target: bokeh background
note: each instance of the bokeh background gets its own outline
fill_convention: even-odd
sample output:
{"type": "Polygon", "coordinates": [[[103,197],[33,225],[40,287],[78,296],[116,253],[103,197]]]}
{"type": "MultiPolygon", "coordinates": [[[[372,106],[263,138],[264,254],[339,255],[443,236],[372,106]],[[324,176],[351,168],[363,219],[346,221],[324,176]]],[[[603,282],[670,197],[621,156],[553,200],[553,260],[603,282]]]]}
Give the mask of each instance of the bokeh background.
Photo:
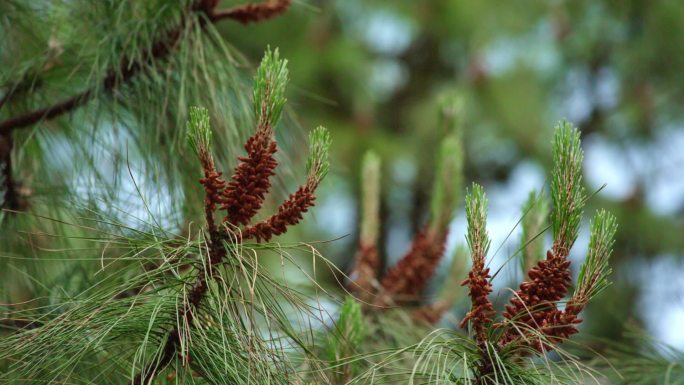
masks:
{"type": "MultiPolygon", "coordinates": [[[[466,152],[466,180],[484,184],[490,198],[489,225],[493,240],[492,266],[498,269],[519,246],[520,207],[530,191],[547,186],[553,125],[565,117],[581,129],[585,154],[584,178],[588,192],[599,192],[590,199],[585,218],[600,206],[617,214],[620,227],[613,257],[613,285],[588,308],[583,326],[585,334],[618,341],[632,324],[677,347],[684,348],[684,156],[684,2],[660,0],[495,1],[491,0],[343,0],[297,2],[285,16],[259,25],[220,24],[223,37],[256,64],[267,45],[278,48],[288,60],[292,78],[287,96],[297,121],[306,129],[322,123],[333,131],[333,171],[320,192],[318,205],[303,226],[287,235],[292,239],[325,240],[343,238],[321,245],[325,256],[347,269],[354,254],[358,230],[359,165],[363,153],[371,148],[383,157],[382,252],[385,266],[392,264],[408,246],[413,234],[426,218],[436,146],[444,133],[437,128],[437,103],[442,98],[456,95],[465,101],[462,120],[466,152]]],[[[497,289],[514,286],[521,275],[517,263],[509,263],[497,280],[497,289]]],[[[452,222],[449,247],[464,242],[465,220],[462,207],[452,222]]],[[[575,268],[583,257],[588,240],[586,223],[572,256],[575,268]]]]}

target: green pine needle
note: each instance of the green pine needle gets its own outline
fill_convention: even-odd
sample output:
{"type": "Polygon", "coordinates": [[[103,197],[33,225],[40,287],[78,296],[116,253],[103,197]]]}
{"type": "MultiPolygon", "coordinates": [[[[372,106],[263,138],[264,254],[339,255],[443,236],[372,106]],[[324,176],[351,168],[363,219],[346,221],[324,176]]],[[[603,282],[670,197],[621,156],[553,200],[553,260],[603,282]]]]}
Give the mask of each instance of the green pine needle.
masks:
{"type": "Polygon", "coordinates": [[[189,118],[187,125],[187,138],[191,147],[196,154],[199,154],[210,149],[212,138],[212,132],[210,122],[209,113],[206,108],[192,106],[194,107],[190,107],[189,118]]]}
{"type": "Polygon", "coordinates": [[[553,168],[551,184],[551,193],[553,204],[553,211],[551,215],[554,239],[554,253],[559,253],[566,256],[576,240],[581,220],[582,212],[585,201],[585,193],[581,184],[582,180],[581,170],[583,158],[583,152],[581,146],[579,130],[570,123],[564,120],[556,126],[553,144],[553,168]]]}
{"type": "Polygon", "coordinates": [[[372,151],[368,151],[364,156],[362,162],[362,180],[361,187],[362,191],[361,212],[362,212],[360,237],[363,242],[367,244],[376,244],[378,238],[379,230],[380,185],[381,160],[378,155],[372,151]]]}
{"type": "Polygon", "coordinates": [[[327,174],[329,170],[329,151],[332,141],[329,133],[327,129],[321,126],[311,131],[309,135],[310,151],[309,157],[307,161],[307,172],[315,185],[317,186],[320,182],[327,174]]]}
{"type": "Polygon", "coordinates": [[[340,353],[343,352],[351,353],[356,350],[358,346],[362,343],[364,336],[364,324],[360,304],[352,297],[347,297],[340,310],[340,314],[335,326],[335,330],[328,337],[328,350],[330,359],[334,361],[340,359],[340,353]]]}
{"type": "Polygon", "coordinates": [[[615,216],[601,208],[596,214],[592,220],[590,225],[591,231],[590,240],[587,258],[580,268],[580,272],[578,278],[578,283],[574,297],[581,302],[586,303],[592,298],[600,293],[610,285],[608,277],[612,270],[609,264],[609,259],[614,243],[614,238],[617,228],[617,222],[615,216]]]}
{"type": "Polygon", "coordinates": [[[483,262],[489,249],[491,241],[487,233],[486,227],[487,215],[487,199],[483,187],[474,182],[471,190],[466,192],[466,215],[468,226],[467,237],[467,242],[470,248],[472,261],[483,262]]]}
{"type": "Polygon", "coordinates": [[[278,49],[271,51],[269,46],[266,52],[257,71],[254,87],[254,112],[259,127],[275,127],[280,119],[286,100],[284,96],[285,90],[288,80],[287,60],[280,59],[278,49]]]}
{"type": "Polygon", "coordinates": [[[365,327],[360,303],[350,296],[348,296],[342,306],[338,319],[334,327],[327,336],[327,343],[325,347],[329,359],[331,363],[332,377],[336,380],[332,383],[337,384],[347,383],[358,370],[359,364],[353,357],[358,352],[365,337],[365,327]]]}
{"type": "Polygon", "coordinates": [[[522,251],[521,266],[523,272],[526,272],[531,268],[539,261],[544,258],[544,244],[543,233],[545,229],[549,212],[549,206],[546,197],[531,190],[527,199],[522,208],[523,218],[521,223],[522,227],[522,234],[521,239],[522,251]]]}

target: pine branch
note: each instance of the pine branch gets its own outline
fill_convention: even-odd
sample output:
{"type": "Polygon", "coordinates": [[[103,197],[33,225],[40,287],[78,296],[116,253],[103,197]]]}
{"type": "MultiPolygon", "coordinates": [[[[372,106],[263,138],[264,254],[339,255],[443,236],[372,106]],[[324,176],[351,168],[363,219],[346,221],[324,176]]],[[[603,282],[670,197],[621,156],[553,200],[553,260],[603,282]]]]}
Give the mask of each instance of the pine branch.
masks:
{"type": "Polygon", "coordinates": [[[604,289],[608,284],[607,276],[610,272],[608,258],[611,251],[616,225],[614,217],[602,211],[592,220],[589,255],[581,268],[577,289],[562,311],[558,309],[557,302],[565,297],[571,284],[568,255],[570,250],[576,239],[585,198],[581,184],[581,165],[583,154],[580,145],[579,132],[567,122],[563,122],[557,127],[554,139],[554,167],[551,187],[554,209],[552,216],[552,225],[554,232],[553,249],[548,251],[546,260],[540,262],[528,272],[529,281],[523,283],[506,308],[505,317],[524,325],[529,330],[524,330],[508,325],[508,329],[499,342],[499,346],[505,346],[515,341],[524,340],[523,345],[528,345],[540,352],[552,350],[554,343],[558,343],[577,332],[575,325],[581,322],[578,316],[590,299],[604,289]]]}
{"type": "Polygon", "coordinates": [[[472,261],[472,266],[467,278],[462,282],[463,286],[468,285],[471,304],[471,309],[461,321],[460,327],[465,328],[469,323],[480,354],[474,369],[475,384],[480,385],[493,383],[488,378],[495,370],[492,361],[490,351],[494,346],[488,342],[488,331],[492,322],[492,318],[496,313],[488,296],[492,291],[490,269],[485,267],[486,256],[491,242],[486,228],[487,218],[487,200],[484,190],[480,185],[473,183],[471,191],[466,194],[465,205],[468,227],[466,239],[469,247],[472,261]]]}
{"type": "MultiPolygon", "coordinates": [[[[522,283],[511,299],[511,304],[506,306],[505,317],[535,330],[542,328],[551,317],[555,317],[558,312],[556,303],[566,296],[572,281],[570,275],[570,262],[567,258],[571,248],[577,237],[585,200],[583,187],[581,185],[581,169],[583,157],[579,131],[566,121],[562,121],[556,126],[553,143],[553,153],[554,167],[552,172],[551,191],[553,206],[551,217],[554,239],[552,250],[547,251],[547,257],[527,272],[529,280],[522,283]]],[[[508,325],[508,329],[499,342],[500,346],[504,346],[523,337],[518,328],[508,325]]]]}
{"type": "MultiPolygon", "coordinates": [[[[17,129],[31,126],[43,120],[48,120],[70,112],[82,106],[94,98],[100,89],[108,94],[121,85],[131,81],[152,62],[164,58],[169,55],[178,44],[183,30],[191,19],[186,17],[178,26],[171,29],[140,56],[141,60],[131,61],[129,57],[122,57],[118,66],[109,70],[106,75],[98,84],[80,93],[50,106],[34,110],[19,116],[0,122],[0,134],[5,134],[17,129]]],[[[239,21],[252,15],[252,21],[261,21],[278,15],[284,12],[290,4],[281,5],[270,12],[263,10],[274,8],[268,5],[263,9],[258,5],[250,4],[244,7],[242,13],[237,10],[224,16],[224,11],[214,11],[218,1],[212,0],[197,0],[190,5],[186,15],[198,13],[204,16],[197,18],[201,28],[206,26],[206,19],[210,22],[217,22],[225,18],[231,18],[239,21]]]]}
{"type": "MultiPolygon", "coordinates": [[[[558,310],[550,314],[545,320],[541,332],[552,342],[560,342],[577,333],[576,325],[582,322],[579,315],[591,299],[604,290],[610,283],[608,279],[611,269],[608,263],[614,242],[614,238],[617,228],[617,223],[615,217],[604,210],[599,210],[592,220],[590,226],[591,231],[588,254],[580,269],[577,285],[573,294],[563,311],[558,310]]],[[[549,351],[552,347],[545,343],[543,348],[549,351]]],[[[537,346],[538,351],[542,349],[542,346],[537,346]]]]}

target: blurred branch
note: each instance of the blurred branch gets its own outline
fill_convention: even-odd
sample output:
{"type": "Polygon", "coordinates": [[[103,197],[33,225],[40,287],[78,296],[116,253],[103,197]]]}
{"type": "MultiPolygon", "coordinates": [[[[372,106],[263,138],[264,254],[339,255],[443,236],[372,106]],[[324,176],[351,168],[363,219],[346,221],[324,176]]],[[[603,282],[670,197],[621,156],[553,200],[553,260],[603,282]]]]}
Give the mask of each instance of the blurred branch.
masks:
{"type": "Polygon", "coordinates": [[[214,22],[224,19],[231,19],[239,22],[245,24],[252,22],[258,22],[270,19],[278,16],[286,11],[291,4],[291,0],[266,0],[260,3],[253,3],[236,6],[225,10],[212,11],[209,15],[209,19],[214,22]]]}
{"type": "Polygon", "coordinates": [[[40,83],[37,78],[35,81],[30,81],[25,77],[20,81],[10,86],[8,91],[6,93],[0,100],[0,110],[8,102],[13,98],[31,89],[40,83]]]}
{"type": "Polygon", "coordinates": [[[4,135],[0,135],[0,173],[2,180],[2,184],[4,192],[1,208],[14,211],[22,210],[25,206],[25,205],[19,193],[13,177],[13,167],[11,155],[13,144],[13,140],[10,133],[4,135]]]}
{"type": "MultiPolygon", "coordinates": [[[[151,46],[140,59],[131,63],[128,57],[122,57],[118,67],[110,69],[100,83],[105,92],[110,92],[118,86],[131,80],[147,65],[155,60],[166,57],[178,44],[185,23],[181,21],[181,24],[171,29],[151,46]]],[[[190,10],[205,14],[208,20],[213,23],[228,18],[245,23],[252,21],[256,22],[274,17],[284,12],[290,4],[290,0],[279,0],[275,3],[271,2],[244,5],[224,11],[215,11],[217,0],[198,0],[191,4],[190,10]]],[[[47,107],[31,111],[22,115],[0,122],[0,134],[6,134],[11,132],[15,129],[28,127],[39,122],[44,119],[51,119],[72,111],[85,104],[96,96],[99,86],[96,85],[78,94],[47,107]]],[[[9,92],[0,102],[1,107],[13,93],[9,92]]],[[[199,18],[200,27],[207,25],[205,19],[199,18]]]]}
{"type": "Polygon", "coordinates": [[[42,326],[42,322],[36,320],[14,319],[0,319],[0,329],[8,329],[12,330],[17,329],[31,330],[42,326]]]}

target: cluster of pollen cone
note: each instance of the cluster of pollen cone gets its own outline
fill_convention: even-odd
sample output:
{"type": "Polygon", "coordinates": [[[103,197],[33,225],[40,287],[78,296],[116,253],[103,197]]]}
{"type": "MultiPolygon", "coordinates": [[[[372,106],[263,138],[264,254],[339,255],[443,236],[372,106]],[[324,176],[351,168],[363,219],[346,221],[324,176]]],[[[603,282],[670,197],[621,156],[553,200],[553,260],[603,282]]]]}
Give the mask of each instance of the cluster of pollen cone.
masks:
{"type": "MultiPolygon", "coordinates": [[[[610,271],[608,261],[616,228],[615,218],[601,209],[592,220],[589,250],[573,293],[569,253],[576,238],[585,199],[584,191],[581,185],[581,164],[583,157],[577,129],[563,120],[556,128],[554,139],[554,166],[551,184],[553,247],[527,264],[524,280],[503,308],[501,317],[497,319],[497,308],[490,298],[492,291],[492,275],[486,261],[490,240],[486,230],[487,199],[482,187],[474,183],[466,197],[466,215],[468,223],[467,243],[470,250],[471,267],[461,285],[467,287],[471,305],[469,311],[460,319],[460,327],[469,329],[473,339],[481,349],[495,349],[516,348],[520,355],[526,355],[531,351],[546,352],[578,331],[579,315],[591,298],[608,285],[607,276],[610,271]]],[[[448,221],[454,204],[433,205],[446,211],[442,216],[446,221],[432,220],[416,235],[407,253],[381,277],[377,230],[377,202],[378,189],[379,162],[365,159],[363,172],[362,211],[362,226],[359,245],[351,272],[349,289],[371,309],[382,309],[407,303],[424,301],[421,295],[443,257],[447,237],[448,221]],[[372,223],[376,229],[369,229],[368,223],[372,223]]],[[[413,313],[417,318],[434,324],[455,305],[454,301],[439,299],[430,303],[420,305],[413,313]]],[[[539,225],[530,237],[530,241],[543,242],[543,226],[539,225]]],[[[465,273],[464,265],[461,270],[453,269],[452,273],[465,273]]],[[[456,151],[449,151],[449,156],[462,156],[456,151]]],[[[445,184],[436,183],[436,190],[445,184]]],[[[444,201],[444,194],[436,191],[444,201]]],[[[540,194],[535,200],[544,199],[540,194]]],[[[432,216],[440,216],[433,211],[432,216]]]]}
{"type": "Polygon", "coordinates": [[[322,126],[312,131],[309,137],[312,153],[309,158],[307,180],[299,188],[280,204],[275,213],[258,222],[252,221],[262,207],[271,187],[270,178],[274,176],[278,163],[275,157],[278,148],[274,133],[274,128],[279,118],[285,101],[283,94],[287,77],[286,60],[279,60],[277,51],[268,51],[258,71],[254,92],[255,96],[254,107],[257,130],[244,144],[245,155],[238,157],[238,162],[229,181],[222,179],[223,173],[217,170],[210,149],[211,132],[209,126],[208,110],[200,108],[192,108],[191,117],[196,128],[192,140],[204,172],[204,178],[198,180],[205,188],[205,212],[210,233],[217,234],[227,230],[238,235],[243,239],[253,239],[258,242],[269,241],[272,237],[285,233],[288,227],[299,223],[309,208],[313,206],[316,198],[314,193],[328,169],[327,150],[330,144],[329,134],[322,126]],[[218,210],[225,211],[225,215],[218,225],[214,219],[214,213],[218,210]]]}

